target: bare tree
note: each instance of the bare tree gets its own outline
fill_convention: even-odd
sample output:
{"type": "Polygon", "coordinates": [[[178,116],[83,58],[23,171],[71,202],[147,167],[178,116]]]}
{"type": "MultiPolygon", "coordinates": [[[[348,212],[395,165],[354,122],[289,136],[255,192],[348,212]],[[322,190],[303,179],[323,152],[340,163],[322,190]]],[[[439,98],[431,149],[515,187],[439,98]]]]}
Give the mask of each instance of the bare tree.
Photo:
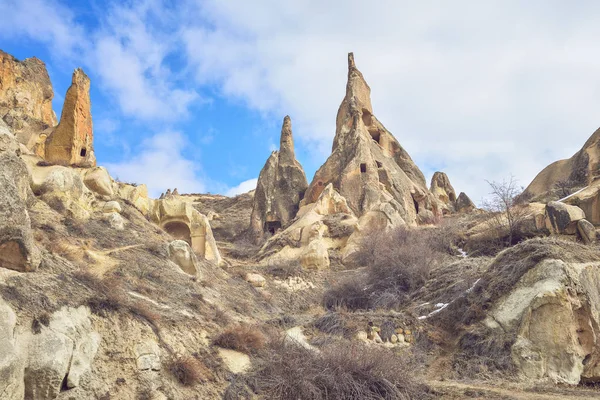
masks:
{"type": "Polygon", "coordinates": [[[508,232],[508,245],[511,246],[517,230],[524,216],[520,206],[518,206],[518,196],[522,193],[523,188],[517,185],[517,181],[512,174],[509,179],[501,182],[490,181],[486,181],[490,186],[491,190],[490,197],[483,201],[483,208],[494,214],[494,222],[498,231],[506,229],[508,232]]]}

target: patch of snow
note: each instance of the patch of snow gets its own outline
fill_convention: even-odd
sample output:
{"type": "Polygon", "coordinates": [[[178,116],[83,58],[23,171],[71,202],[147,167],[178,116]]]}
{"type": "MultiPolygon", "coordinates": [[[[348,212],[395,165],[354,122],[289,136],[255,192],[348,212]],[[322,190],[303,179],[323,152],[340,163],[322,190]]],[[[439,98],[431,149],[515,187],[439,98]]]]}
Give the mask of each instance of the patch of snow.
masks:
{"type": "Polygon", "coordinates": [[[466,290],[466,293],[470,293],[475,287],[480,280],[482,278],[478,278],[470,288],[466,290]]]}
{"type": "Polygon", "coordinates": [[[458,250],[459,254],[460,252],[459,257],[466,258],[468,257],[468,255],[462,248],[458,248],[458,250]]]}
{"type": "Polygon", "coordinates": [[[561,202],[581,192],[589,187],[590,186],[587,186],[583,188],[557,201],[561,202]]]}
{"type": "Polygon", "coordinates": [[[436,309],[435,310],[431,312],[426,316],[421,316],[417,318],[420,320],[422,320],[430,317],[438,313],[447,307],[450,303],[438,303],[435,305],[436,309]]]}
{"type": "Polygon", "coordinates": [[[422,304],[416,307],[421,307],[431,304],[428,302],[426,302],[422,304]]]}
{"type": "Polygon", "coordinates": [[[449,304],[443,303],[437,303],[435,306],[435,308],[439,308],[447,306],[449,304]]]}

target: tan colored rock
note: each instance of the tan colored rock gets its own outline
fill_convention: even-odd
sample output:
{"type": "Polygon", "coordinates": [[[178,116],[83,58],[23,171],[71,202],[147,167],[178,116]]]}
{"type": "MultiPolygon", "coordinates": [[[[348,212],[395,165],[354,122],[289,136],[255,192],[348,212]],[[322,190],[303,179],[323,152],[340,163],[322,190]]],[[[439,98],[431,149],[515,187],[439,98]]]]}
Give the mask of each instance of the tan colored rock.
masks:
{"type": "Polygon", "coordinates": [[[28,202],[34,200],[30,187],[29,175],[25,163],[18,157],[19,147],[15,139],[4,122],[0,119],[0,267],[25,272],[36,270],[41,261],[39,251],[35,244],[31,228],[31,223],[27,207],[28,202]]]}
{"type": "Polygon", "coordinates": [[[582,220],[577,221],[577,230],[583,242],[587,244],[596,243],[596,230],[593,224],[588,221],[584,219],[580,219],[582,220]]]}
{"type": "Polygon", "coordinates": [[[467,195],[463,192],[461,192],[456,200],[454,209],[455,208],[456,212],[461,213],[468,213],[476,209],[475,205],[467,195]]]}
{"type": "Polygon", "coordinates": [[[549,165],[539,173],[524,191],[522,197],[528,200],[543,199],[551,197],[558,198],[563,197],[561,193],[556,193],[557,186],[564,187],[571,190],[588,186],[596,182],[600,175],[600,129],[598,129],[590,137],[579,151],[570,158],[557,161],[549,165]]]}
{"type": "Polygon", "coordinates": [[[4,120],[12,130],[19,142],[32,149],[40,133],[46,129],[57,125],[56,116],[52,108],[53,91],[49,76],[44,63],[35,57],[20,61],[8,54],[0,50],[0,119],[4,120]]]}
{"type": "Polygon", "coordinates": [[[316,240],[312,240],[308,245],[300,258],[300,262],[303,268],[310,270],[315,269],[317,270],[329,268],[330,264],[327,246],[322,240],[318,239],[316,240]]]}
{"type": "Polygon", "coordinates": [[[196,210],[190,203],[185,201],[179,196],[170,196],[153,202],[153,208],[150,212],[150,218],[165,230],[175,239],[186,241],[191,247],[196,254],[218,265],[223,262],[216,244],[208,218],[196,210]]]}
{"type": "Polygon", "coordinates": [[[449,178],[445,173],[441,172],[435,172],[432,177],[431,182],[430,190],[433,195],[438,201],[443,213],[449,213],[454,211],[454,205],[457,198],[456,193],[450,182],[449,178]]]}
{"type": "Polygon", "coordinates": [[[218,353],[227,369],[234,374],[238,374],[243,373],[249,370],[251,366],[251,361],[249,356],[243,353],[233,350],[221,348],[217,348],[218,353]]]}
{"type": "Polygon", "coordinates": [[[298,210],[300,202],[308,185],[303,168],[295,158],[293,137],[290,116],[285,116],[282,126],[279,151],[274,151],[268,159],[260,173],[254,197],[250,225],[252,233],[259,242],[266,231],[272,234],[288,224],[295,216],[298,210]]]}
{"type": "Polygon", "coordinates": [[[85,169],[84,181],[85,185],[92,191],[100,195],[112,197],[114,194],[113,181],[105,167],[96,167],[86,170],[85,169]]]}
{"type": "Polygon", "coordinates": [[[588,221],[595,225],[600,225],[600,180],[597,180],[590,185],[582,189],[577,191],[561,201],[567,204],[577,206],[583,210],[588,221]]]}
{"type": "Polygon", "coordinates": [[[15,334],[16,329],[17,317],[11,307],[0,297],[0,343],[3,343],[0,347],[0,378],[0,393],[3,399],[10,400],[20,400],[24,399],[24,365],[23,356],[20,351],[15,334]]]}
{"type": "Polygon", "coordinates": [[[104,204],[102,211],[105,213],[121,213],[122,210],[120,204],[116,201],[109,201],[104,204]]]}
{"type": "Polygon", "coordinates": [[[147,186],[145,184],[141,184],[136,186],[128,184],[122,183],[118,183],[118,188],[117,193],[118,197],[126,200],[135,206],[143,215],[148,216],[150,212],[154,205],[151,199],[149,198],[147,186]]]}
{"type": "Polygon", "coordinates": [[[170,243],[168,247],[168,253],[169,257],[174,263],[180,267],[183,272],[193,276],[200,276],[200,268],[196,256],[187,242],[182,240],[175,240],[170,243]]]}
{"type": "Polygon", "coordinates": [[[346,199],[350,208],[359,218],[384,203],[389,203],[391,208],[407,225],[417,225],[417,216],[421,210],[428,210],[438,215],[436,200],[427,189],[424,176],[407,153],[393,136],[377,119],[373,114],[370,97],[370,89],[360,72],[356,67],[352,53],[348,57],[348,80],[345,97],[338,111],[336,122],[336,133],[331,154],[325,163],[316,173],[302,201],[301,206],[316,202],[324,189],[330,184],[340,195],[346,199]]]}
{"type": "Polygon", "coordinates": [[[46,140],[45,148],[46,160],[50,162],[83,165],[96,166],[96,161],[93,148],[93,131],[91,111],[91,105],[89,93],[90,87],[90,80],[81,68],[74,70],[71,85],[66,94],[61,117],[59,124],[46,140]]]}
{"type": "Polygon", "coordinates": [[[134,346],[134,352],[136,360],[136,363],[138,370],[145,371],[150,370],[154,371],[158,371],[161,369],[160,352],[160,348],[157,342],[153,340],[145,340],[140,342],[134,346]]]}
{"type": "Polygon", "coordinates": [[[110,212],[112,213],[106,213],[104,216],[105,221],[107,221],[111,227],[112,228],[116,230],[123,231],[125,228],[125,219],[119,214],[115,212],[110,212]]]}
{"type": "Polygon", "coordinates": [[[266,284],[266,280],[262,275],[255,273],[247,273],[245,277],[245,281],[251,284],[252,286],[257,287],[262,287],[266,284]]]}
{"type": "Polygon", "coordinates": [[[577,233],[577,221],[585,218],[585,213],[578,207],[569,205],[559,202],[549,202],[546,206],[546,227],[552,233],[573,235],[577,233]]]}

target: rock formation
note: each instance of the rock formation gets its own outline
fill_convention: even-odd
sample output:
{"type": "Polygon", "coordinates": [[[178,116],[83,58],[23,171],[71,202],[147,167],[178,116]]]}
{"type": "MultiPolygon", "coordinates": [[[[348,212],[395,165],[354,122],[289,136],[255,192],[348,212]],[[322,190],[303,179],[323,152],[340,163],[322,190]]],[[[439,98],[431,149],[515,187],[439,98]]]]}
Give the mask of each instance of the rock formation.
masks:
{"type": "Polygon", "coordinates": [[[457,199],[455,190],[452,186],[448,177],[445,173],[441,172],[435,172],[432,178],[431,183],[430,190],[433,195],[438,201],[443,213],[449,213],[454,211],[454,204],[457,199]]]}
{"type": "Polygon", "coordinates": [[[459,213],[467,213],[472,211],[476,208],[475,205],[467,195],[463,192],[461,192],[456,200],[455,205],[455,211],[459,213]]]}
{"type": "Polygon", "coordinates": [[[78,68],[73,72],[72,83],[66,94],[59,124],[46,140],[45,147],[45,157],[48,162],[95,166],[96,162],[93,147],[93,133],[90,96],[89,97],[90,81],[82,69],[78,68]]]}
{"type": "Polygon", "coordinates": [[[38,134],[46,129],[56,126],[56,116],[52,108],[53,91],[49,76],[44,63],[35,57],[20,61],[8,54],[0,50],[0,119],[4,120],[16,136],[18,141],[31,149],[35,144],[38,134]]]}
{"type": "Polygon", "coordinates": [[[301,205],[309,204],[316,201],[325,187],[331,183],[336,191],[346,199],[350,207],[357,216],[372,221],[379,219],[378,226],[385,221],[383,228],[387,225],[415,225],[419,222],[428,220],[438,213],[437,203],[427,188],[423,174],[395,138],[374,116],[370,96],[370,88],[355,64],[353,55],[351,52],[348,56],[348,79],[345,96],[338,111],[336,122],[336,133],[331,154],[325,163],[316,173],[306,193],[301,205]]]}
{"type": "Polygon", "coordinates": [[[254,197],[250,225],[252,233],[257,240],[261,238],[265,232],[275,233],[279,229],[286,226],[295,216],[300,202],[308,185],[305,174],[302,167],[295,157],[291,123],[290,116],[285,116],[283,123],[280,141],[280,150],[272,152],[260,173],[254,197]]]}
{"type": "Polygon", "coordinates": [[[543,200],[553,198],[561,198],[565,195],[564,191],[569,192],[593,184],[600,176],[600,129],[597,129],[578,152],[568,159],[556,161],[545,168],[539,173],[524,191],[522,197],[528,200],[543,200]]]}

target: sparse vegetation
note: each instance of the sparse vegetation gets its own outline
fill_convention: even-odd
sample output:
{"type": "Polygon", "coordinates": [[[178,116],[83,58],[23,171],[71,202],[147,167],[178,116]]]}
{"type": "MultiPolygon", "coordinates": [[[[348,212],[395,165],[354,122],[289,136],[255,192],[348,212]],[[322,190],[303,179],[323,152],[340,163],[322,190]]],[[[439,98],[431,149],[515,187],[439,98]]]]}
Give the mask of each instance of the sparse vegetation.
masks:
{"type": "Polygon", "coordinates": [[[490,229],[496,230],[496,237],[500,239],[506,237],[505,247],[513,245],[518,237],[518,230],[523,221],[525,215],[522,207],[519,207],[519,195],[523,192],[523,188],[519,187],[515,178],[511,175],[509,179],[501,182],[487,181],[491,189],[490,197],[483,202],[483,208],[492,213],[491,225],[490,229]]]}
{"type": "Polygon", "coordinates": [[[169,371],[178,381],[182,386],[193,386],[199,383],[208,381],[211,375],[210,371],[202,362],[191,356],[185,356],[170,360],[167,367],[169,371]]]}
{"type": "Polygon", "coordinates": [[[256,326],[245,324],[230,326],[216,338],[214,339],[213,344],[221,347],[238,351],[249,354],[255,353],[263,349],[267,341],[265,334],[256,326]]]}

